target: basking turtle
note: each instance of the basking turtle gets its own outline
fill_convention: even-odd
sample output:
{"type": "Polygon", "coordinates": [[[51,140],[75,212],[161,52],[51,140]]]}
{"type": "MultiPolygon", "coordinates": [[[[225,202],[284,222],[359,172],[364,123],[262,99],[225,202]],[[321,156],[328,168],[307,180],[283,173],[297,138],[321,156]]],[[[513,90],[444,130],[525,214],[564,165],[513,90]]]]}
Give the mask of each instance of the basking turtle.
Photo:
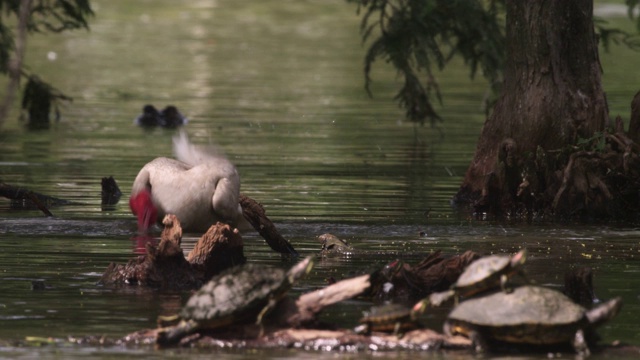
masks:
{"type": "Polygon", "coordinates": [[[572,301],[559,291],[537,286],[525,285],[508,292],[498,291],[488,295],[474,298],[462,302],[451,311],[444,325],[444,332],[449,335],[459,334],[469,337],[477,351],[483,351],[492,340],[515,344],[551,345],[572,343],[577,353],[589,354],[585,333],[617,315],[622,305],[621,297],[615,298],[598,306],[592,310],[588,310],[572,301]]]}
{"type": "Polygon", "coordinates": [[[392,332],[396,335],[401,336],[403,332],[418,328],[419,324],[417,320],[417,313],[413,312],[410,308],[400,304],[389,304],[385,305],[372,307],[369,312],[365,312],[363,317],[360,320],[361,325],[357,326],[354,331],[360,334],[369,334],[374,331],[379,332],[392,332]]]}
{"type": "Polygon", "coordinates": [[[158,344],[164,345],[178,342],[183,337],[200,329],[211,329],[218,328],[235,323],[255,322],[262,327],[262,320],[265,314],[269,311],[284,297],[295,281],[309,272],[313,265],[312,258],[308,257],[293,266],[288,272],[279,268],[253,264],[247,264],[230,268],[214,277],[194,294],[187,302],[180,314],[181,321],[177,325],[160,329],[156,340],[158,344]]]}
{"type": "Polygon", "coordinates": [[[526,250],[522,250],[511,257],[507,256],[494,255],[480,258],[469,265],[452,286],[450,290],[432,294],[427,300],[431,306],[438,306],[448,300],[452,297],[456,296],[456,302],[458,296],[468,297],[499,286],[504,290],[508,278],[514,274],[519,274],[524,278],[524,273],[521,268],[526,259],[526,250]]]}
{"type": "Polygon", "coordinates": [[[325,233],[316,237],[322,246],[321,253],[324,256],[332,254],[340,254],[353,251],[353,249],[346,241],[335,236],[329,233],[325,233]]]}

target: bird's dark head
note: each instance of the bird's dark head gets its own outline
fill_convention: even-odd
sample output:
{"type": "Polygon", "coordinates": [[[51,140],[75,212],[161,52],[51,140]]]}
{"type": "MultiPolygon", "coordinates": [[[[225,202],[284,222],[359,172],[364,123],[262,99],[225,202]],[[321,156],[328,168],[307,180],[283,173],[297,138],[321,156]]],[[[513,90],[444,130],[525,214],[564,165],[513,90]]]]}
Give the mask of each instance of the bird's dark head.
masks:
{"type": "Polygon", "coordinates": [[[153,127],[161,125],[162,117],[160,113],[153,105],[148,104],[143,107],[142,115],[141,113],[138,117],[137,116],[134,122],[137,125],[144,127],[153,127]]]}
{"type": "Polygon", "coordinates": [[[132,213],[137,216],[138,222],[138,229],[141,231],[147,231],[157,220],[157,216],[158,212],[156,207],[152,201],[150,192],[147,190],[143,190],[135,194],[130,197],[129,203],[132,213]]]}
{"type": "Polygon", "coordinates": [[[176,106],[172,105],[168,105],[161,112],[163,120],[163,126],[168,127],[176,127],[187,123],[188,119],[182,115],[179,111],[176,106]]]}
{"type": "Polygon", "coordinates": [[[160,114],[160,113],[153,105],[149,104],[148,104],[143,107],[143,114],[151,116],[156,116],[160,114]]]}
{"type": "Polygon", "coordinates": [[[162,113],[166,116],[176,116],[180,113],[179,112],[176,106],[172,105],[167,105],[162,111],[162,113]]]}

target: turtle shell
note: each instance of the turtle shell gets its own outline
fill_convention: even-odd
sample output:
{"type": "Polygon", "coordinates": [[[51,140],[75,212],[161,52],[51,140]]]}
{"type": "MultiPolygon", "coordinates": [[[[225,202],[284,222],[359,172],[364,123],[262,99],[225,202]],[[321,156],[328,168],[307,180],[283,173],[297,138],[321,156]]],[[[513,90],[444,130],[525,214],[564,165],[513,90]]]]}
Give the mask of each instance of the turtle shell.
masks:
{"type": "Polygon", "coordinates": [[[554,344],[572,341],[577,330],[589,326],[589,321],[585,315],[586,309],[575,303],[563,294],[554,290],[536,286],[521,286],[508,293],[501,291],[488,295],[467,300],[461,303],[451,311],[445,324],[445,332],[451,335],[460,334],[471,337],[476,332],[488,339],[493,339],[513,343],[540,344],[554,344]]]}
{"type": "Polygon", "coordinates": [[[292,286],[295,281],[310,271],[313,264],[312,257],[307,257],[294,266],[288,271],[278,268],[253,264],[248,264],[231,268],[214,277],[191,297],[180,313],[182,319],[177,325],[159,329],[156,336],[156,342],[160,345],[169,345],[179,341],[188,334],[200,329],[209,329],[222,327],[234,323],[241,323],[249,321],[257,321],[262,326],[262,316],[283,297],[292,286]]]}
{"type": "Polygon", "coordinates": [[[412,312],[410,308],[400,304],[388,304],[386,305],[372,307],[368,313],[367,311],[360,320],[360,323],[365,324],[368,332],[372,331],[389,332],[400,330],[408,330],[417,328],[417,322],[412,317],[412,312]]]}
{"type": "Polygon", "coordinates": [[[267,306],[271,300],[280,300],[292,286],[294,281],[306,273],[311,265],[311,258],[306,258],[287,272],[283,269],[254,264],[248,264],[231,268],[214,277],[191,297],[183,308],[180,315],[185,320],[194,320],[202,328],[211,328],[223,326],[235,322],[240,322],[244,320],[255,320],[257,314],[267,306]]]}
{"type": "Polygon", "coordinates": [[[322,245],[322,254],[326,255],[329,254],[335,254],[347,252],[354,250],[346,241],[335,236],[329,233],[318,236],[318,240],[322,245]]]}
{"type": "Polygon", "coordinates": [[[498,284],[502,275],[506,275],[517,270],[514,268],[523,262],[527,252],[523,250],[512,257],[506,256],[494,255],[481,258],[470,264],[460,276],[452,288],[457,291],[460,295],[469,296],[492,287],[498,284]]]}

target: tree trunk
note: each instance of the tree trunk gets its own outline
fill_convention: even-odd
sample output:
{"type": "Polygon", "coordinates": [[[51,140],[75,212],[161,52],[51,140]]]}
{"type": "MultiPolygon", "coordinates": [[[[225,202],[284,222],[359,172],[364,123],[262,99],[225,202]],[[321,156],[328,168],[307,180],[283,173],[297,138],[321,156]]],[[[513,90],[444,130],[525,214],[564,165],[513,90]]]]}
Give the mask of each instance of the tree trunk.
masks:
{"type": "Polygon", "coordinates": [[[559,149],[570,144],[575,144],[578,138],[589,138],[597,131],[602,131],[608,121],[607,101],[601,86],[601,69],[593,24],[593,0],[557,1],[533,1],[506,0],[506,59],[503,91],[491,114],[485,122],[479,139],[474,158],[468,169],[455,201],[460,205],[471,203],[489,195],[493,187],[501,190],[499,197],[514,197],[518,187],[509,181],[510,177],[521,178],[513,164],[528,154],[535,154],[539,146],[544,150],[559,149]]]}

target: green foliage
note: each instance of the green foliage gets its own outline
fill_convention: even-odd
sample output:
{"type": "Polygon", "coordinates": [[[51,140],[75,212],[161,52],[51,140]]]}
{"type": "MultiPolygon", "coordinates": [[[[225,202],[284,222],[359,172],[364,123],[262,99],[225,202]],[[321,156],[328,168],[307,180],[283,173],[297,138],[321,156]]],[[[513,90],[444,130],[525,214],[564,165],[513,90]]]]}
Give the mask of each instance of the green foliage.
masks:
{"type": "Polygon", "coordinates": [[[594,17],[594,23],[595,29],[599,42],[603,47],[605,51],[609,51],[611,42],[615,45],[622,45],[636,51],[640,51],[640,37],[636,34],[631,34],[618,28],[608,27],[608,22],[600,18],[594,17]]]}
{"type": "Polygon", "coordinates": [[[483,76],[493,84],[500,79],[504,61],[505,40],[502,1],[496,0],[482,1],[476,0],[347,0],[358,3],[358,11],[363,13],[361,28],[363,42],[371,41],[365,57],[365,85],[369,94],[371,81],[370,74],[373,63],[379,58],[391,63],[404,79],[404,84],[396,96],[401,106],[405,108],[407,118],[423,125],[427,118],[434,124],[436,120],[441,120],[431,105],[432,92],[441,103],[441,95],[434,74],[435,70],[442,70],[450,59],[457,55],[469,66],[471,78],[480,70],[483,76]]]}
{"type": "Polygon", "coordinates": [[[631,20],[635,17],[636,17],[636,28],[639,33],[640,31],[640,16],[637,16],[640,11],[640,0],[625,0],[625,2],[628,8],[628,15],[631,20]]]}
{"type": "MultiPolygon", "coordinates": [[[[375,60],[382,59],[393,66],[404,79],[404,83],[396,96],[400,106],[406,109],[406,118],[423,125],[428,118],[433,126],[439,118],[431,103],[433,94],[441,104],[442,102],[434,71],[443,69],[454,56],[460,56],[469,68],[472,79],[478,71],[487,79],[495,94],[500,88],[505,57],[505,15],[504,0],[346,0],[358,4],[358,12],[362,14],[361,30],[363,42],[369,43],[365,58],[365,87],[371,96],[371,69],[375,60]]],[[[620,44],[640,51],[640,40],[638,36],[607,25],[606,21],[595,18],[594,22],[595,32],[606,51],[610,44],[620,44]]],[[[637,17],[637,28],[640,33],[640,18],[636,15],[640,8],[640,0],[626,0],[630,18],[637,17]]]]}
{"type": "Polygon", "coordinates": [[[576,143],[577,147],[583,150],[602,152],[605,150],[606,142],[606,134],[600,131],[596,131],[593,136],[589,138],[585,138],[579,137],[576,143]]]}
{"type": "MultiPolygon", "coordinates": [[[[89,0],[32,0],[29,20],[27,24],[27,28],[29,32],[59,32],[82,28],[88,29],[87,17],[94,15],[90,5],[89,0]]],[[[0,0],[0,13],[4,16],[0,17],[0,21],[4,21],[4,17],[18,16],[20,4],[20,0],[0,0]]]]}
{"type": "MultiPolygon", "coordinates": [[[[81,29],[88,29],[87,18],[94,14],[90,6],[89,0],[31,0],[28,16],[20,20],[20,12],[21,0],[0,0],[0,72],[6,74],[10,71],[9,64],[11,57],[20,55],[14,53],[16,49],[14,32],[11,27],[17,25],[28,33],[43,33],[50,32],[57,33],[68,30],[81,29]]],[[[71,99],[52,86],[41,80],[35,75],[29,73],[23,69],[17,69],[19,75],[28,79],[23,95],[22,108],[28,112],[31,124],[49,123],[49,112],[52,106],[56,108],[56,114],[59,115],[57,105],[60,99],[69,100],[71,99]]],[[[14,76],[18,76],[17,72],[14,76]]]]}

